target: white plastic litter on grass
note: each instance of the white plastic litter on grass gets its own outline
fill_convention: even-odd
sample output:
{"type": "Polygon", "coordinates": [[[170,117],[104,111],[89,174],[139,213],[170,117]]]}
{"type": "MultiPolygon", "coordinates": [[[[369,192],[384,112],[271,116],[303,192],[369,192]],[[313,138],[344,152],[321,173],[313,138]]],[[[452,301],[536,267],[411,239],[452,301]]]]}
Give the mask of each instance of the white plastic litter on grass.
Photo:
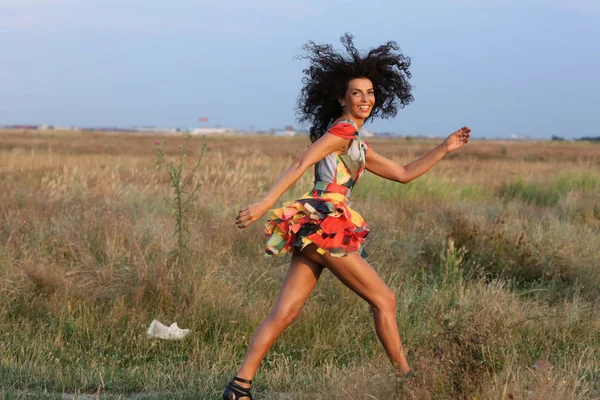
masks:
{"type": "Polygon", "coordinates": [[[153,320],[147,330],[147,336],[150,338],[156,338],[170,340],[180,340],[190,333],[190,329],[180,329],[178,326],[176,321],[168,327],[157,320],[153,320]]]}

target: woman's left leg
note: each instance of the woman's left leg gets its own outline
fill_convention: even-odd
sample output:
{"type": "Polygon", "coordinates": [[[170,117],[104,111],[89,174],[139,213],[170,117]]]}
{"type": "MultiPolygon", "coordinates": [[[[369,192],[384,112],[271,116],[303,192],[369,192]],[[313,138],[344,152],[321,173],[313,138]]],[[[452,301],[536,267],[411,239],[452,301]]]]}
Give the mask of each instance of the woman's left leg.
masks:
{"type": "Polygon", "coordinates": [[[400,374],[406,374],[411,370],[402,347],[396,317],[396,299],[393,292],[381,279],[374,269],[359,254],[350,254],[344,257],[337,258],[327,254],[322,255],[317,252],[315,245],[309,245],[301,252],[306,258],[322,265],[328,269],[349,288],[369,303],[372,308],[376,332],[388,356],[400,374]]]}
{"type": "Polygon", "coordinates": [[[307,259],[299,253],[294,253],[289,267],[283,282],[280,293],[271,311],[256,330],[250,343],[247,353],[237,375],[241,379],[252,380],[262,360],[274,342],[288,325],[296,318],[320,277],[323,267],[317,263],[307,259]]]}

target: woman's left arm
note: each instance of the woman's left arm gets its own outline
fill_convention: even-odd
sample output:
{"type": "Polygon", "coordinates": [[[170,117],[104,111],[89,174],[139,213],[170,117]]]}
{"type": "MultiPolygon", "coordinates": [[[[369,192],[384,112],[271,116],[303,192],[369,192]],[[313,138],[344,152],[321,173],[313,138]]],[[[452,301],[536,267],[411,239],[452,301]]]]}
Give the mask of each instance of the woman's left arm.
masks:
{"type": "Polygon", "coordinates": [[[377,153],[371,149],[367,151],[365,168],[369,171],[381,177],[394,181],[402,183],[407,183],[419,177],[428,171],[447,154],[460,148],[465,145],[470,137],[471,130],[467,127],[463,127],[450,135],[439,145],[422,157],[403,166],[398,164],[387,158],[377,153]]]}

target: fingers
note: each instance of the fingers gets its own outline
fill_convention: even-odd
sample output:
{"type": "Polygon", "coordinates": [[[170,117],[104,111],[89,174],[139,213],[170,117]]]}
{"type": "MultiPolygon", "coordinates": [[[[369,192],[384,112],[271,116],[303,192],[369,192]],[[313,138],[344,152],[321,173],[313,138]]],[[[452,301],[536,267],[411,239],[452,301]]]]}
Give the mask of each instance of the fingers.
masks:
{"type": "Polygon", "coordinates": [[[466,126],[464,126],[448,136],[444,143],[448,151],[451,152],[456,150],[468,143],[470,136],[471,129],[466,126]]]}
{"type": "Polygon", "coordinates": [[[253,223],[253,221],[249,220],[251,221],[248,221],[240,223],[236,223],[238,228],[241,229],[247,227],[253,223]]]}
{"type": "Polygon", "coordinates": [[[457,132],[459,139],[466,144],[467,143],[470,136],[471,129],[465,126],[461,128],[457,131],[457,132]]]}
{"type": "Polygon", "coordinates": [[[252,214],[248,209],[248,207],[243,207],[245,208],[240,209],[236,218],[235,224],[236,224],[239,229],[244,228],[248,226],[254,222],[253,216],[252,214]]]}
{"type": "Polygon", "coordinates": [[[238,228],[244,228],[248,226],[254,222],[251,220],[236,220],[236,222],[235,223],[238,228]]]}

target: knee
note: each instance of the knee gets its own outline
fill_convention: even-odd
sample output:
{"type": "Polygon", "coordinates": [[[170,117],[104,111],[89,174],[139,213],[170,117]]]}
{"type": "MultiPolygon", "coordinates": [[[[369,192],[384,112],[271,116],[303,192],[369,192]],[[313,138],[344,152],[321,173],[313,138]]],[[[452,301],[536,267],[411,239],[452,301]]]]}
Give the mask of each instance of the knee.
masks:
{"type": "Polygon", "coordinates": [[[299,314],[301,310],[301,307],[293,306],[289,306],[287,307],[278,307],[273,309],[270,314],[274,321],[281,326],[286,327],[293,322],[293,321],[299,314]]]}
{"type": "Polygon", "coordinates": [[[373,311],[382,312],[391,312],[396,313],[396,297],[394,293],[391,289],[387,288],[380,293],[375,301],[371,302],[371,306],[373,311]]]}

